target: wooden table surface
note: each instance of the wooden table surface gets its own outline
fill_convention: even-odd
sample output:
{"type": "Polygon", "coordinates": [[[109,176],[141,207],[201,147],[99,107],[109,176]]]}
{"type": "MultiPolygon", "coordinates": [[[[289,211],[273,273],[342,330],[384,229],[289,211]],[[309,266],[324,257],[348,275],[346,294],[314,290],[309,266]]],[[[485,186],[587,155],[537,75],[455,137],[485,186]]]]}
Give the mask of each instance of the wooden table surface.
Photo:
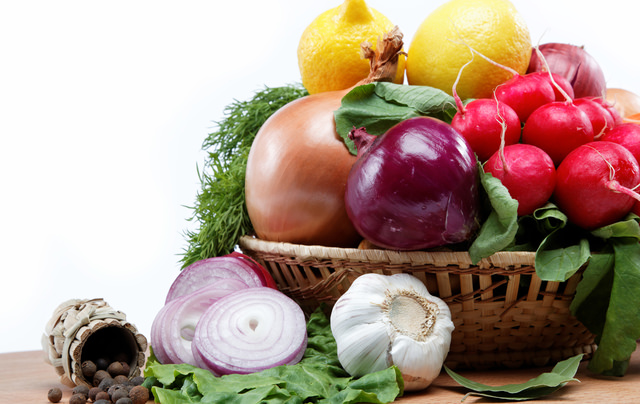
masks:
{"type": "MultiPolygon", "coordinates": [[[[52,366],[44,362],[44,357],[42,351],[30,351],[0,354],[0,404],[15,404],[48,403],[47,392],[51,387],[60,387],[63,392],[62,403],[68,403],[72,389],[61,384],[52,366]]],[[[627,373],[623,378],[600,377],[592,374],[586,370],[586,362],[581,363],[577,376],[580,382],[572,382],[543,400],[535,400],[534,403],[608,403],[640,403],[640,352],[636,350],[627,373]]],[[[443,403],[460,403],[466,391],[443,372],[426,391],[415,393],[408,393],[403,397],[398,399],[395,403],[406,404],[443,403]]],[[[529,369],[484,371],[459,371],[460,374],[472,380],[491,385],[499,385],[525,382],[550,368],[534,368],[529,369]]],[[[464,404],[504,402],[471,396],[464,400],[464,404]]]]}

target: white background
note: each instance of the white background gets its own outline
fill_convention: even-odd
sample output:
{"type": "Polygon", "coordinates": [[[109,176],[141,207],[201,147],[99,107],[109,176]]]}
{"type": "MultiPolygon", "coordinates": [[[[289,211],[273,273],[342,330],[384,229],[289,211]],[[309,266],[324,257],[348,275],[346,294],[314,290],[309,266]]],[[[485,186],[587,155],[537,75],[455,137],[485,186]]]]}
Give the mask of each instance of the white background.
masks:
{"type": "MultiPolygon", "coordinates": [[[[224,107],[235,99],[246,100],[261,88],[300,82],[295,49],[303,29],[322,11],[339,5],[342,0],[324,1],[277,0],[191,1],[5,1],[0,4],[0,308],[0,352],[38,350],[44,326],[56,306],[66,299],[101,297],[125,314],[147,336],[155,314],[160,309],[169,286],[178,272],[180,255],[186,247],[184,232],[196,225],[188,220],[200,184],[196,173],[206,157],[200,145],[223,116],[224,107]]],[[[602,2],[578,0],[513,1],[527,22],[534,43],[565,42],[584,46],[602,66],[610,87],[622,87],[640,94],[640,60],[637,49],[637,19],[640,3],[617,0],[602,2]]],[[[421,21],[443,1],[367,1],[401,27],[407,45],[421,21]]]]}

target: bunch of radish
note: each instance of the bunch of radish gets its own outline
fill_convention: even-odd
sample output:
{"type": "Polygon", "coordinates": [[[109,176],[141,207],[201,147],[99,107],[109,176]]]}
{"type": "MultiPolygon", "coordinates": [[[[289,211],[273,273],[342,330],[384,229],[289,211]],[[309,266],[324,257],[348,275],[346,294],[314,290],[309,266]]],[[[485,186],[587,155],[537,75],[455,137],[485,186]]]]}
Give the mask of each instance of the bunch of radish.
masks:
{"type": "Polygon", "coordinates": [[[165,304],[157,314],[152,324],[150,340],[154,355],[161,364],[188,364],[209,370],[216,375],[253,373],[279,365],[294,364],[301,360],[307,346],[306,320],[303,312],[298,304],[278,290],[274,280],[265,268],[246,255],[235,252],[228,255],[201,260],[183,269],[173,282],[167,295],[165,304]]]}
{"type": "Polygon", "coordinates": [[[453,90],[458,110],[451,123],[467,140],[488,173],[501,180],[513,199],[519,201],[518,215],[530,214],[550,201],[566,214],[570,222],[584,229],[591,230],[616,222],[632,211],[640,211],[640,197],[634,189],[640,184],[640,124],[626,123],[614,107],[604,99],[604,87],[601,94],[575,97],[576,92],[567,77],[550,71],[544,61],[544,56],[538,49],[536,60],[542,60],[544,68],[521,75],[514,72],[513,78],[497,87],[492,99],[476,99],[464,106],[453,90]]]}

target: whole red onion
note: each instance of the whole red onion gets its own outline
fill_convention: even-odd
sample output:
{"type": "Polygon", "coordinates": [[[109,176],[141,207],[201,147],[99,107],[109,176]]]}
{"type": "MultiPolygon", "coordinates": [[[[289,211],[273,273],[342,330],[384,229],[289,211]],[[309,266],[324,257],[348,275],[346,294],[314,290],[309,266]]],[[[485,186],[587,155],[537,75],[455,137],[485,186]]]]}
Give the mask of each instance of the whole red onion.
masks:
{"type": "MultiPolygon", "coordinates": [[[[547,43],[537,47],[544,57],[551,72],[563,76],[572,84],[575,95],[575,98],[586,97],[600,97],[604,96],[606,89],[606,83],[604,74],[601,68],[595,59],[581,46],[562,43],[547,43]]],[[[533,49],[529,66],[527,72],[546,71],[546,67],[544,62],[540,57],[535,49],[533,49]]]]}
{"type": "Polygon", "coordinates": [[[374,244],[386,248],[398,250],[415,250],[461,242],[469,239],[477,227],[479,207],[478,182],[478,169],[474,154],[464,137],[445,122],[429,117],[418,117],[402,121],[377,138],[370,135],[363,129],[354,129],[350,134],[358,149],[358,158],[350,171],[346,186],[345,203],[349,217],[360,234],[374,244]]]}

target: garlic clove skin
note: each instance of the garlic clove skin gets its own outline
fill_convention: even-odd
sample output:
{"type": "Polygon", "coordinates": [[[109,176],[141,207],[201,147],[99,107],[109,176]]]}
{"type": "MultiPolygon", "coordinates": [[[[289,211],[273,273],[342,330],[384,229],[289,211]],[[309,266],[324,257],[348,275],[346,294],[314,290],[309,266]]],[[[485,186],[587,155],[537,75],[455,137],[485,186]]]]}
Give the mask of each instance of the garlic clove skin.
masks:
{"type": "Polygon", "coordinates": [[[331,313],[331,329],[337,344],[338,358],[345,370],[355,377],[385,369],[392,365],[396,365],[402,374],[406,390],[419,390],[428,387],[439,374],[450,347],[451,335],[454,328],[449,308],[444,301],[430,294],[422,281],[410,274],[383,275],[370,273],[362,275],[354,281],[348,291],[339,298],[331,313]]]}

